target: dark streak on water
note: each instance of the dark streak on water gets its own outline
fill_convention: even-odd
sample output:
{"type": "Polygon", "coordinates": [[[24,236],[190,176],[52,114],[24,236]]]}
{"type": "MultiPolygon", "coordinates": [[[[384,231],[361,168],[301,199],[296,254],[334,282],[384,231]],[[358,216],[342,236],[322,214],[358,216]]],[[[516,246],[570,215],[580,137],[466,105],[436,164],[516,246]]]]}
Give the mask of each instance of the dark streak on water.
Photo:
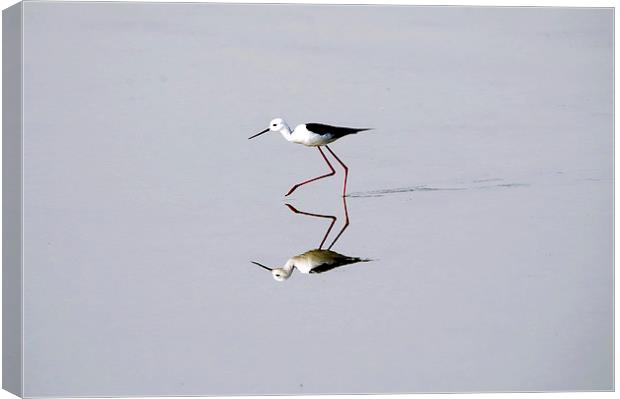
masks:
{"type": "MultiPolygon", "coordinates": [[[[357,192],[349,193],[347,197],[359,198],[380,197],[390,194],[413,192],[449,191],[477,190],[482,189],[507,188],[528,187],[531,185],[530,184],[522,183],[503,183],[501,184],[480,186],[464,187],[436,187],[421,185],[410,187],[388,189],[374,190],[363,192],[357,192]]],[[[474,182],[500,181],[504,179],[485,179],[483,180],[474,180],[474,182]]]]}

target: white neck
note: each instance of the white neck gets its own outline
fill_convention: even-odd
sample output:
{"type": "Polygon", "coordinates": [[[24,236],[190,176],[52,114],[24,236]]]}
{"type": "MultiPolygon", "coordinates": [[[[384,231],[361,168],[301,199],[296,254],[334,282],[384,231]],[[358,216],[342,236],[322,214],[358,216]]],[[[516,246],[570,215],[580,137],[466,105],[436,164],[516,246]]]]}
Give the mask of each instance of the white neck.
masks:
{"type": "Polygon", "coordinates": [[[280,130],[281,135],[288,141],[291,141],[292,139],[292,132],[289,126],[284,122],[283,121],[283,126],[280,130]]]}
{"type": "Polygon", "coordinates": [[[294,265],[294,260],[290,258],[282,268],[284,270],[290,273],[292,273],[293,270],[295,266],[294,265]]]}
{"type": "MultiPolygon", "coordinates": [[[[278,268],[281,270],[283,274],[282,278],[284,280],[288,279],[291,275],[293,271],[294,267],[294,263],[293,262],[291,258],[282,268],[278,268]]],[[[274,269],[274,270],[278,270],[279,269],[274,269]]]]}

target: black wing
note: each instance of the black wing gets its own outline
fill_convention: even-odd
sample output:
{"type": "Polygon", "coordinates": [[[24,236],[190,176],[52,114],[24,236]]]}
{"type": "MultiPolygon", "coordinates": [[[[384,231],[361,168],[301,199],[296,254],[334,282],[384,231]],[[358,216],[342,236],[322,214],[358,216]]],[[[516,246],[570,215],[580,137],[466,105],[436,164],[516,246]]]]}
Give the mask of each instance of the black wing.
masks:
{"type": "Polygon", "coordinates": [[[371,128],[360,128],[340,127],[317,123],[307,123],[306,126],[307,129],[312,132],[321,135],[332,135],[336,137],[342,137],[351,134],[355,134],[359,132],[364,131],[371,130],[371,128]]]}

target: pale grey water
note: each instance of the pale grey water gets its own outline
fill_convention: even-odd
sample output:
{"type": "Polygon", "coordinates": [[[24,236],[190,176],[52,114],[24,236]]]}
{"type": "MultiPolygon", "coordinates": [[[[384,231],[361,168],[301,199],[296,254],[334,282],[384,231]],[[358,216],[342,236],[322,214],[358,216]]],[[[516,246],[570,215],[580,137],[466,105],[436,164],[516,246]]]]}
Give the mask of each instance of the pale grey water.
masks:
{"type": "MultiPolygon", "coordinates": [[[[25,4],[24,274],[25,378],[26,396],[255,394],[571,390],[612,390],[613,309],[612,202],[613,125],[612,10],[578,9],[162,4],[79,4],[31,2],[25,4]],[[290,144],[274,133],[247,141],[277,115],[294,124],[311,121],[376,128],[333,144],[332,148],[350,167],[349,227],[332,249],[347,255],[374,259],[317,275],[294,274],[281,284],[249,261],[280,267],[289,258],[317,246],[329,222],[290,213],[282,196],[292,184],[327,170],[316,150],[290,144]]],[[[300,210],[339,216],[335,233],[343,222],[339,175],[299,189],[289,201],[300,210]]]]}

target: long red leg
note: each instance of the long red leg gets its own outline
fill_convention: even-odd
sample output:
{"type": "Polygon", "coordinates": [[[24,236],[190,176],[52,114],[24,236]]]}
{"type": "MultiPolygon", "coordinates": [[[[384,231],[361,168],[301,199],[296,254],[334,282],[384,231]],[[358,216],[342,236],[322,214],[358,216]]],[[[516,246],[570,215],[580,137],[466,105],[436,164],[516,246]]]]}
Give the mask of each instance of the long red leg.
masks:
{"type": "Polygon", "coordinates": [[[329,246],[328,249],[329,250],[333,247],[337,240],[338,240],[349,225],[349,218],[346,201],[346,197],[343,196],[343,205],[345,216],[345,222],[342,228],[338,234],[329,246]]]}
{"type": "Polygon", "coordinates": [[[331,176],[335,174],[335,171],[333,167],[323,152],[320,147],[317,146],[317,148],[321,154],[323,158],[329,167],[331,171],[331,172],[324,175],[307,180],[297,184],[292,187],[285,196],[289,196],[291,194],[298,188],[301,186],[314,181],[327,177],[331,176]]]}
{"type": "Polygon", "coordinates": [[[285,205],[293,212],[297,214],[300,214],[314,217],[327,218],[332,220],[330,225],[327,230],[318,248],[319,249],[321,249],[326,240],[330,233],[337,219],[335,216],[309,213],[297,210],[295,207],[289,204],[285,205]]]}
{"type": "MultiPolygon", "coordinates": [[[[346,195],[346,191],[348,172],[348,168],[336,155],[326,144],[325,147],[331,154],[341,165],[344,169],[345,174],[344,177],[343,193],[342,196],[345,197],[346,195]]],[[[345,210],[346,208],[346,203],[345,205],[345,210]]]]}

